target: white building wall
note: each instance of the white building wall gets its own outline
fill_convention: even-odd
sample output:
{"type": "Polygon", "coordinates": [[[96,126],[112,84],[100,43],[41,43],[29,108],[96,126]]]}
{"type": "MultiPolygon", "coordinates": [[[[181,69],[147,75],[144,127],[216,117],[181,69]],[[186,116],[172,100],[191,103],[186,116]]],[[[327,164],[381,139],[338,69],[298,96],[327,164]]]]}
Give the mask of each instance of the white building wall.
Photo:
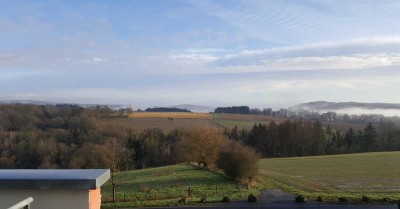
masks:
{"type": "Polygon", "coordinates": [[[14,190],[0,189],[0,209],[5,209],[29,197],[33,197],[33,201],[31,204],[31,209],[89,209],[89,190],[22,190],[14,190]]]}

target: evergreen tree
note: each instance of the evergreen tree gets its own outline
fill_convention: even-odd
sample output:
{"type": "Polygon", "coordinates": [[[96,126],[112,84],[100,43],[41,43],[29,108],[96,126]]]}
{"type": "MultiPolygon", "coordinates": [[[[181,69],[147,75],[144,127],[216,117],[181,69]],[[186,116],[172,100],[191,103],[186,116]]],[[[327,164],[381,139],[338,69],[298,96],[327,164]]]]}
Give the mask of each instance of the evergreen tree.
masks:
{"type": "Polygon", "coordinates": [[[377,134],[375,127],[371,124],[373,123],[368,123],[368,124],[364,130],[363,136],[363,140],[362,145],[363,143],[363,149],[366,151],[371,151],[376,150],[376,146],[377,134]]]}

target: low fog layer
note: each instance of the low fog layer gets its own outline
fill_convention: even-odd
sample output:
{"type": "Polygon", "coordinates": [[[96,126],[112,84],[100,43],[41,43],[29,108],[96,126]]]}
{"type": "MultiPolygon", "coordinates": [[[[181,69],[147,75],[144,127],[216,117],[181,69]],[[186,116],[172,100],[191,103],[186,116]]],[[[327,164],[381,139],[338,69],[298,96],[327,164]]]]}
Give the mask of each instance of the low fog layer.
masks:
{"type": "Polygon", "coordinates": [[[335,112],[339,114],[360,115],[363,114],[381,114],[385,116],[400,116],[400,109],[381,109],[377,108],[375,109],[359,108],[346,108],[344,109],[334,109],[336,110],[330,109],[320,110],[321,113],[328,112],[335,112]]]}

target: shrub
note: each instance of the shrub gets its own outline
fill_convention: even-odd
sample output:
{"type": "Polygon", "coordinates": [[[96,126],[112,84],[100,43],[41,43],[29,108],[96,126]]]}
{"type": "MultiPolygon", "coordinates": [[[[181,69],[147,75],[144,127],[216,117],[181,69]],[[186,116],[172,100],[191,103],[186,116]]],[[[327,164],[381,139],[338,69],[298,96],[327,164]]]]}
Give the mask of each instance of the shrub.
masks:
{"type": "Polygon", "coordinates": [[[296,196],[295,200],[297,201],[295,202],[303,203],[307,201],[306,197],[305,197],[302,195],[297,195],[299,196],[296,196]]]}
{"type": "Polygon", "coordinates": [[[251,148],[245,146],[237,142],[232,141],[227,143],[226,147],[221,151],[219,158],[217,162],[218,167],[224,170],[226,176],[231,178],[244,184],[249,184],[257,178],[258,173],[258,169],[257,165],[258,157],[255,151],[251,148]]]}
{"type": "Polygon", "coordinates": [[[230,197],[224,196],[222,200],[222,202],[231,202],[231,201],[230,197]]]}
{"type": "Polygon", "coordinates": [[[208,167],[209,168],[213,167],[218,159],[220,151],[225,145],[228,139],[217,129],[208,127],[203,127],[195,127],[182,133],[182,138],[177,142],[176,147],[176,155],[178,159],[178,162],[195,162],[204,167],[208,167]]]}
{"type": "Polygon", "coordinates": [[[362,201],[365,202],[370,202],[370,198],[367,196],[362,196],[362,201]]]}
{"type": "Polygon", "coordinates": [[[348,203],[349,201],[347,197],[339,197],[338,201],[339,199],[339,202],[344,203],[348,203]]]}
{"type": "Polygon", "coordinates": [[[184,204],[188,201],[187,200],[186,198],[182,198],[178,200],[178,203],[183,204],[184,204]]]}
{"type": "Polygon", "coordinates": [[[251,202],[257,202],[258,200],[258,199],[255,195],[251,194],[248,196],[248,201],[251,202]]]}
{"type": "Polygon", "coordinates": [[[318,196],[317,199],[317,201],[322,202],[323,200],[321,196],[318,196]]]}
{"type": "Polygon", "coordinates": [[[387,198],[383,198],[382,201],[387,203],[391,202],[391,199],[386,197],[387,198]]]}
{"type": "Polygon", "coordinates": [[[203,196],[202,198],[201,196],[200,202],[202,203],[206,203],[208,199],[207,196],[203,196]]]}

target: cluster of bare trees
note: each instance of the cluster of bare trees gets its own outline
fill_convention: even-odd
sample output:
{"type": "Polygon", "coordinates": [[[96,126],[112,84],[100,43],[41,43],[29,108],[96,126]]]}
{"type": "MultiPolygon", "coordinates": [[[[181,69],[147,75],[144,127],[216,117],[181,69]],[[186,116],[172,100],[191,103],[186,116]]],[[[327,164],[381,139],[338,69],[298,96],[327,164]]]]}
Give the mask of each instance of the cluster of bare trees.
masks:
{"type": "Polygon", "coordinates": [[[229,137],[225,136],[222,131],[214,128],[201,126],[188,129],[175,130],[165,135],[160,129],[152,129],[146,130],[128,140],[128,146],[134,150],[135,154],[135,164],[138,168],[153,167],[186,162],[187,163],[194,163],[200,166],[212,169],[221,169],[225,171],[228,176],[244,183],[255,180],[257,165],[257,156],[254,150],[242,144],[229,139],[229,137]],[[228,169],[238,168],[241,172],[229,172],[228,169]],[[236,162],[236,167],[229,167],[226,165],[232,165],[236,162]],[[240,164],[248,167],[245,169],[241,169],[240,164]]]}
{"type": "Polygon", "coordinates": [[[301,110],[293,111],[286,109],[282,108],[278,110],[274,110],[270,108],[259,109],[257,108],[250,109],[249,114],[254,115],[261,115],[279,117],[291,118],[295,119],[319,121],[334,122],[356,123],[361,124],[365,124],[370,122],[375,124],[382,123],[386,123],[391,122],[400,125],[400,116],[385,116],[381,114],[362,114],[358,115],[354,114],[340,114],[332,111],[326,112],[322,112],[305,110],[301,110]]]}
{"type": "Polygon", "coordinates": [[[257,174],[257,161],[258,157],[255,150],[240,143],[229,139],[220,131],[216,129],[208,127],[196,127],[183,134],[183,136],[177,143],[177,155],[180,162],[194,162],[205,167],[222,169],[228,177],[230,177],[245,184],[248,184],[256,180],[257,174]]]}
{"type": "MultiPolygon", "coordinates": [[[[225,153],[225,159],[227,159],[228,147],[232,147],[227,137],[219,130],[207,127],[198,127],[191,129],[174,130],[169,133],[165,133],[159,129],[149,129],[138,133],[129,128],[102,125],[99,121],[120,115],[128,114],[124,111],[114,111],[105,107],[83,108],[72,105],[43,106],[33,105],[17,105],[0,105],[0,168],[110,168],[113,173],[125,170],[147,168],[186,162],[196,163],[202,166],[211,168],[224,164],[221,160],[221,153],[225,153]]],[[[242,146],[245,151],[244,145],[236,144],[233,151],[237,151],[242,146]]],[[[255,154],[251,163],[256,164],[255,154]]],[[[232,177],[239,180],[240,176],[232,176],[232,177]]]]}
{"type": "Polygon", "coordinates": [[[110,167],[110,157],[107,157],[114,146],[117,151],[119,164],[116,164],[119,170],[131,168],[133,167],[131,162],[122,161],[119,155],[132,156],[125,159],[131,159],[133,155],[132,151],[126,148],[127,137],[129,133],[125,131],[121,132],[115,128],[105,129],[98,127],[97,120],[100,118],[105,118],[125,115],[130,110],[114,111],[105,107],[97,107],[85,109],[74,105],[45,105],[47,106],[14,104],[10,105],[0,105],[0,168],[78,168],[101,167],[110,167]]]}

